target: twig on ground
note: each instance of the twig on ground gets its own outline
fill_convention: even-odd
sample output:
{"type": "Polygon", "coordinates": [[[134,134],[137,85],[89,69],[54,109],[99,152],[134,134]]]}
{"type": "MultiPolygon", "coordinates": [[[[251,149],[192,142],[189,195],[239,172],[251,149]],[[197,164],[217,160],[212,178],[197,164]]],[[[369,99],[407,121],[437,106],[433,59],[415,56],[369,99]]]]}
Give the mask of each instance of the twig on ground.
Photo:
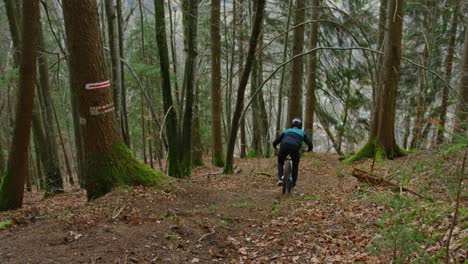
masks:
{"type": "Polygon", "coordinates": [[[272,174],[265,172],[263,172],[259,171],[254,174],[259,175],[261,175],[269,177],[272,177],[272,174]]]}
{"type": "Polygon", "coordinates": [[[124,205],[112,218],[112,219],[116,219],[121,213],[125,207],[124,205]]]}
{"type": "Polygon", "coordinates": [[[210,233],[205,234],[198,239],[198,242],[200,242],[207,237],[215,234],[216,232],[215,230],[216,226],[214,226],[211,231],[210,233]]]}

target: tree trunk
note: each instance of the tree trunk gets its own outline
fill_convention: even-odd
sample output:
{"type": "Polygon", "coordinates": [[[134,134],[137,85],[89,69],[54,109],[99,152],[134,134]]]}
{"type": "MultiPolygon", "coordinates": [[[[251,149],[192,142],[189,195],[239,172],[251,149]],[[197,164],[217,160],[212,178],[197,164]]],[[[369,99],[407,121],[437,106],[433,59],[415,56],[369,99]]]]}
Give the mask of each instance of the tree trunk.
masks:
{"type": "MultiPolygon", "coordinates": [[[[127,146],[129,148],[131,147],[130,134],[128,123],[128,116],[126,94],[127,94],[126,90],[125,79],[124,63],[122,60],[120,63],[120,74],[121,96],[121,120],[122,128],[121,128],[124,139],[127,146]]],[[[124,60],[124,51],[123,28],[123,17],[122,4],[122,0],[117,0],[117,26],[118,24],[119,57],[124,60]]]]}
{"type": "MultiPolygon", "coordinates": [[[[462,58],[461,64],[462,62],[461,76],[458,93],[459,99],[457,103],[455,112],[454,133],[462,137],[466,138],[467,127],[468,117],[468,106],[467,108],[468,102],[468,29],[465,30],[464,46],[462,58]]],[[[466,28],[468,28],[468,19],[466,23],[466,28]]]]}
{"type": "Polygon", "coordinates": [[[198,19],[198,10],[199,0],[184,0],[190,3],[187,3],[188,8],[187,13],[187,35],[184,36],[187,38],[187,55],[185,65],[184,83],[185,87],[185,105],[184,110],[183,125],[180,148],[181,161],[183,164],[183,172],[185,176],[190,176],[192,167],[192,140],[193,118],[194,92],[196,83],[197,55],[197,41],[198,19]]]}
{"type": "MultiPolygon", "coordinates": [[[[284,87],[285,79],[286,67],[282,67],[281,74],[278,95],[278,107],[276,125],[276,135],[279,135],[283,129],[282,117],[283,115],[283,101],[284,87]]],[[[287,32],[285,35],[283,43],[283,50],[282,61],[286,61],[288,48],[289,31],[290,21],[291,16],[292,12],[293,0],[289,0],[289,6],[287,19],[285,31],[287,32]]]]}
{"type": "MultiPolygon", "coordinates": [[[[384,51],[384,41],[386,25],[387,16],[388,0],[380,0],[379,17],[379,23],[377,39],[378,39],[377,46],[379,50],[384,51]]],[[[377,122],[373,121],[377,118],[378,110],[377,108],[379,96],[379,85],[377,85],[376,89],[373,89],[373,104],[371,116],[371,127],[369,133],[369,138],[375,138],[377,135],[377,122]]],[[[380,83],[379,79],[381,75],[382,61],[382,56],[379,56],[378,64],[376,65],[377,69],[377,82],[380,83]]]]}
{"type": "MultiPolygon", "coordinates": [[[[297,117],[302,119],[302,90],[303,68],[303,60],[301,56],[292,62],[291,71],[291,83],[289,96],[288,103],[288,112],[287,123],[291,122],[291,120],[297,117]]],[[[295,28],[293,35],[293,43],[292,56],[295,56],[303,52],[304,40],[304,25],[295,28]]],[[[296,7],[294,23],[295,26],[304,22],[305,18],[305,0],[296,0],[296,7]]]]}
{"type": "MultiPolygon", "coordinates": [[[[413,128],[413,137],[409,148],[418,148],[420,144],[420,136],[422,128],[424,122],[425,104],[424,99],[426,96],[427,90],[425,87],[427,84],[424,70],[420,68],[419,87],[418,100],[416,112],[415,124],[413,128]]],[[[429,4],[429,9],[426,20],[426,35],[430,36],[432,27],[432,19],[433,1],[429,1],[428,6],[429,4]]],[[[425,43],[422,56],[422,66],[426,67],[428,62],[429,52],[428,42],[426,39],[425,43]]]]}
{"type": "MultiPolygon", "coordinates": [[[[314,52],[309,55],[308,70],[309,68],[307,85],[306,102],[306,110],[304,124],[304,129],[306,133],[312,140],[313,138],[314,109],[315,93],[316,88],[317,62],[317,54],[318,53],[314,52]]],[[[310,50],[317,48],[318,34],[318,23],[316,22],[311,24],[310,29],[310,50]]],[[[319,8],[320,0],[312,0],[312,15],[311,20],[318,20],[319,16],[319,8]]]]}
{"type": "Polygon", "coordinates": [[[173,19],[172,10],[171,0],[168,0],[169,21],[170,25],[169,24],[170,32],[170,37],[171,53],[173,70],[175,78],[174,79],[174,87],[176,108],[178,112],[182,111],[180,99],[180,95],[178,83],[177,64],[177,58],[176,49],[175,36],[173,19]]]}
{"type": "MultiPolygon", "coordinates": [[[[450,83],[452,72],[453,63],[455,48],[456,37],[458,24],[459,12],[461,4],[460,0],[456,0],[453,12],[452,20],[451,24],[449,44],[447,54],[445,68],[445,80],[450,83]]],[[[444,136],[447,110],[448,106],[448,101],[449,89],[448,85],[444,85],[440,110],[439,119],[439,125],[440,127],[437,132],[436,143],[438,144],[442,144],[444,140],[444,136]]]]}
{"type": "Polygon", "coordinates": [[[112,68],[112,78],[113,96],[115,104],[114,105],[117,119],[121,128],[123,127],[121,120],[121,89],[121,65],[120,58],[119,39],[119,35],[116,10],[115,4],[115,0],[105,0],[106,17],[107,19],[108,35],[110,51],[112,68]]]}
{"type": "Polygon", "coordinates": [[[19,64],[20,54],[20,49],[19,49],[21,41],[20,25],[18,19],[22,18],[18,12],[17,4],[17,0],[4,0],[4,3],[8,20],[8,21],[13,43],[15,56],[14,56],[16,64],[19,64]]]}
{"type": "Polygon", "coordinates": [[[0,187],[0,211],[15,209],[22,206],[24,191],[25,180],[27,176],[29,163],[28,154],[33,106],[34,91],[36,71],[36,61],[38,38],[39,14],[39,0],[23,1],[22,41],[28,45],[22,45],[21,51],[19,89],[18,89],[14,132],[6,173],[2,180],[0,187]]]}
{"type": "Polygon", "coordinates": [[[211,130],[212,136],[212,164],[215,166],[220,167],[224,166],[223,148],[222,141],[222,103],[221,92],[222,94],[221,85],[221,60],[220,20],[220,0],[213,0],[211,3],[211,21],[210,25],[211,29],[211,66],[211,100],[212,122],[211,130]]]}
{"type": "MultiPolygon", "coordinates": [[[[238,22],[237,29],[238,45],[239,45],[238,49],[239,55],[239,66],[238,73],[239,71],[239,76],[241,76],[243,71],[244,55],[244,38],[243,29],[244,17],[243,12],[244,14],[243,0],[239,0],[238,6],[239,10],[238,9],[237,15],[239,16],[237,20],[236,21],[238,22]]],[[[245,119],[242,119],[241,122],[240,128],[241,132],[240,147],[240,157],[244,159],[247,155],[247,143],[245,125],[245,119]]]]}
{"type": "Polygon", "coordinates": [[[199,83],[197,82],[195,94],[194,112],[193,129],[193,154],[192,156],[193,166],[202,166],[204,165],[203,158],[203,146],[200,132],[201,126],[201,119],[200,117],[201,113],[199,107],[199,89],[200,91],[199,83]]]}
{"type": "MultiPolygon", "coordinates": [[[[44,165],[46,172],[46,179],[48,191],[52,193],[59,192],[63,192],[63,181],[59,163],[58,146],[56,140],[56,130],[54,126],[54,120],[53,103],[49,78],[49,66],[46,54],[38,54],[40,88],[41,92],[38,93],[39,102],[43,102],[42,106],[45,108],[43,119],[46,138],[45,146],[48,154],[46,158],[47,162],[44,165]]],[[[39,24],[39,46],[45,50],[44,36],[43,35],[42,27],[39,24]]]]}
{"type": "Polygon", "coordinates": [[[113,187],[121,185],[156,184],[161,177],[152,170],[138,161],[124,143],[114,111],[112,91],[108,79],[107,67],[104,55],[104,50],[102,44],[96,0],[84,0],[80,1],[64,0],[63,5],[64,16],[70,60],[72,67],[71,76],[73,89],[78,90],[78,105],[80,120],[83,125],[83,136],[86,170],[85,169],[87,195],[89,199],[94,199],[110,191],[113,187]]]}
{"type": "Polygon", "coordinates": [[[400,75],[401,49],[403,18],[403,10],[404,0],[396,0],[388,2],[386,28],[389,29],[385,32],[384,49],[384,56],[382,64],[381,76],[379,79],[379,90],[377,104],[378,115],[372,121],[377,123],[377,133],[375,137],[369,137],[368,143],[355,155],[347,161],[351,162],[366,158],[370,158],[376,156],[377,159],[393,158],[402,155],[401,149],[397,146],[395,138],[395,111],[399,79],[400,75]]]}
{"type": "Polygon", "coordinates": [[[405,131],[403,137],[402,147],[403,149],[407,149],[409,136],[410,136],[411,124],[411,118],[409,112],[405,117],[404,121],[404,125],[405,131]]]}
{"type": "MultiPolygon", "coordinates": [[[[261,114],[259,96],[261,95],[255,96],[255,92],[260,85],[259,80],[259,62],[256,58],[253,63],[250,94],[252,99],[253,97],[251,115],[252,113],[252,142],[251,147],[249,151],[249,157],[258,157],[263,155],[262,142],[262,136],[261,131],[262,127],[261,120],[261,114]]],[[[259,38],[261,39],[262,33],[259,38]]]]}
{"type": "Polygon", "coordinates": [[[165,24],[164,0],[154,0],[155,8],[156,39],[160,64],[161,74],[163,105],[164,111],[167,116],[166,123],[166,133],[168,136],[168,152],[169,150],[168,158],[169,166],[168,175],[176,177],[182,177],[182,172],[179,160],[178,147],[179,139],[178,141],[177,114],[173,105],[172,98],[171,83],[169,69],[169,60],[165,24]]]}
{"type": "Polygon", "coordinates": [[[233,173],[234,154],[234,150],[241,117],[244,105],[244,101],[245,91],[251,71],[257,45],[258,39],[261,29],[265,4],[265,0],[258,0],[257,7],[255,14],[255,18],[250,39],[249,46],[249,50],[247,56],[245,67],[243,71],[242,76],[239,83],[237,94],[237,98],[236,105],[232,121],[231,129],[229,133],[227,150],[226,157],[226,162],[224,170],[225,173],[233,173]]]}

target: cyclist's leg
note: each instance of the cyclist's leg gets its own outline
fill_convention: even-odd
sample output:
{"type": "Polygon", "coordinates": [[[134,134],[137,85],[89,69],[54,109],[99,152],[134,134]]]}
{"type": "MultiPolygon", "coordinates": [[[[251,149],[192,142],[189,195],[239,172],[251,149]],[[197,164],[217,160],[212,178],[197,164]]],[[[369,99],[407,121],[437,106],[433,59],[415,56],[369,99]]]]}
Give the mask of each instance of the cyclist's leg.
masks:
{"type": "Polygon", "coordinates": [[[296,184],[297,179],[298,175],[298,168],[300,157],[299,150],[295,149],[290,151],[290,154],[293,165],[292,170],[292,183],[294,187],[296,184]]]}
{"type": "Polygon", "coordinates": [[[288,153],[286,148],[284,146],[280,146],[280,149],[278,153],[278,180],[281,180],[282,175],[283,177],[283,172],[284,162],[286,157],[288,153]]]}

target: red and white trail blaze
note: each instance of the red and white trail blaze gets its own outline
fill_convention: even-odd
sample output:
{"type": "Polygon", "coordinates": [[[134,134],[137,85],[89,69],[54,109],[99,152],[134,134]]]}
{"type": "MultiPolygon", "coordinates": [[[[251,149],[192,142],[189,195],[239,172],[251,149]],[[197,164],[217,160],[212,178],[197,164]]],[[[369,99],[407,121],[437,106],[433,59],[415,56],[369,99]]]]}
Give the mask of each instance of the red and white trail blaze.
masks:
{"type": "Polygon", "coordinates": [[[105,81],[96,83],[89,83],[85,85],[85,89],[88,90],[94,90],[103,88],[110,87],[110,81],[109,80],[105,81]]]}
{"type": "Polygon", "coordinates": [[[107,113],[114,111],[114,104],[112,103],[111,103],[104,105],[100,106],[90,107],[90,115],[94,116],[107,113]]]}

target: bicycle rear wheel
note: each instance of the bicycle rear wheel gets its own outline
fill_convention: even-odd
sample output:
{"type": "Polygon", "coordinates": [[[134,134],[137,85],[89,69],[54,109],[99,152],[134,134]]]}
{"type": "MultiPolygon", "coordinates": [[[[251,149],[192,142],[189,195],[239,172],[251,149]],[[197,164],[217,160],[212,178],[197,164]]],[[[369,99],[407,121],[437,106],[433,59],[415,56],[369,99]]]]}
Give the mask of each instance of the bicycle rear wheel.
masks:
{"type": "Polygon", "coordinates": [[[284,194],[288,194],[291,192],[292,184],[292,174],[291,176],[292,170],[292,165],[290,160],[287,160],[285,165],[283,179],[283,184],[282,193],[284,194]]]}

